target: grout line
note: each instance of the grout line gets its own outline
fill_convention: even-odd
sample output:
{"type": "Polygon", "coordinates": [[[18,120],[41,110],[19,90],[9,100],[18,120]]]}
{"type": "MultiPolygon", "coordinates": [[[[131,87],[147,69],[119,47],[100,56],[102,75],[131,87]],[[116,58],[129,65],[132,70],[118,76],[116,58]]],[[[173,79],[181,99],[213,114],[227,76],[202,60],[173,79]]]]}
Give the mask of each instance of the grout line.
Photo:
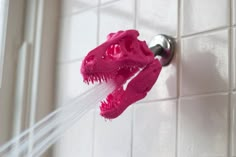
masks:
{"type": "Polygon", "coordinates": [[[187,38],[203,35],[209,33],[213,33],[213,32],[225,30],[230,28],[233,26],[223,26],[221,27],[215,28],[208,30],[195,33],[184,35],[181,36],[182,40],[183,38],[187,38]]]}
{"type": "Polygon", "coordinates": [[[178,98],[185,99],[197,97],[201,97],[212,96],[218,95],[229,94],[229,92],[227,91],[223,91],[221,92],[216,92],[204,93],[192,95],[181,96],[178,98]]]}
{"type": "Polygon", "coordinates": [[[101,0],[99,0],[99,2],[97,12],[97,35],[96,33],[97,39],[96,37],[97,43],[95,44],[99,45],[100,39],[100,27],[101,13],[101,0]]]}
{"type": "Polygon", "coordinates": [[[114,0],[112,1],[111,1],[103,3],[100,4],[100,8],[106,7],[110,5],[114,5],[112,4],[120,1],[122,0],[114,0]]]}
{"type": "Polygon", "coordinates": [[[169,101],[178,100],[178,98],[174,97],[176,98],[166,98],[154,100],[141,101],[135,103],[137,104],[144,104],[149,103],[160,102],[169,101]]]}
{"type": "Polygon", "coordinates": [[[228,115],[227,120],[228,118],[228,133],[227,131],[228,135],[227,150],[228,156],[232,156],[233,154],[233,110],[232,95],[234,93],[230,92],[228,96],[229,101],[228,102],[228,109],[227,111],[228,115]]]}
{"type": "Polygon", "coordinates": [[[233,61],[233,57],[231,56],[235,56],[233,54],[233,30],[232,26],[233,14],[233,5],[232,7],[233,1],[231,0],[229,0],[229,5],[228,3],[229,10],[228,15],[229,13],[229,25],[231,26],[229,30],[228,31],[228,65],[228,73],[229,80],[228,78],[229,83],[229,87],[228,104],[228,108],[227,112],[228,118],[227,116],[228,122],[228,132],[227,152],[227,156],[231,156],[232,154],[232,129],[231,122],[232,112],[231,114],[232,108],[232,94],[231,90],[233,89],[232,84],[233,86],[233,80],[232,78],[234,73],[233,72],[233,67],[232,67],[234,62],[233,61]]]}
{"type": "Polygon", "coordinates": [[[131,123],[130,138],[130,157],[133,157],[133,149],[134,151],[133,146],[134,140],[134,136],[132,135],[134,135],[133,131],[134,133],[134,122],[135,118],[134,120],[135,114],[134,113],[135,109],[134,111],[134,107],[132,104],[131,111],[131,123]]]}
{"type": "Polygon", "coordinates": [[[204,93],[199,94],[191,95],[182,96],[169,98],[165,98],[157,99],[140,101],[135,104],[141,104],[155,102],[169,101],[173,100],[186,99],[193,98],[206,97],[210,96],[223,95],[229,94],[231,92],[226,91],[224,92],[216,92],[206,93],[202,94],[204,93]]]}
{"type": "MultiPolygon", "coordinates": [[[[131,139],[130,146],[130,157],[133,157],[134,155],[133,156],[134,152],[134,145],[133,147],[134,141],[134,127],[135,115],[134,111],[135,113],[135,106],[132,106],[131,111],[131,128],[130,132],[131,130],[131,134],[130,141],[131,139]]],[[[134,0],[134,19],[133,23],[134,21],[133,25],[134,29],[137,29],[137,25],[138,9],[138,0],[134,0]]]]}
{"type": "Polygon", "coordinates": [[[134,0],[134,28],[137,29],[137,23],[138,19],[137,21],[138,15],[138,7],[139,3],[138,5],[139,1],[138,0],[134,0]]]}
{"type": "MultiPolygon", "coordinates": [[[[93,127],[92,134],[92,155],[90,156],[94,157],[95,155],[95,134],[96,120],[95,122],[96,118],[96,114],[95,116],[96,112],[96,108],[93,112],[93,124],[91,125],[93,125],[92,129],[93,127]]],[[[100,14],[101,16],[100,12],[101,10],[100,11],[101,7],[101,0],[98,0],[97,16],[97,28],[96,41],[97,39],[96,44],[99,45],[99,42],[100,38],[99,40],[100,30],[100,14]]]]}
{"type": "Polygon", "coordinates": [[[182,24],[181,26],[182,18],[182,9],[181,11],[182,5],[182,1],[180,0],[178,0],[178,5],[177,22],[178,20],[177,29],[177,38],[176,47],[178,54],[176,54],[177,59],[176,57],[177,71],[177,81],[176,79],[177,87],[177,94],[176,111],[176,119],[175,124],[176,122],[175,133],[175,157],[178,157],[178,152],[179,144],[178,146],[179,136],[179,116],[180,100],[180,96],[181,78],[181,72],[182,74],[181,65],[181,30],[182,24]]]}
{"type": "Polygon", "coordinates": [[[70,64],[83,61],[83,58],[75,58],[77,59],[73,59],[62,61],[64,60],[61,61],[59,60],[55,63],[60,64],[70,64]]]}
{"type": "Polygon", "coordinates": [[[111,5],[112,5],[112,4],[117,2],[121,0],[114,0],[112,1],[107,2],[103,3],[99,2],[101,1],[97,2],[100,4],[92,6],[80,9],[80,10],[73,12],[69,14],[61,15],[61,18],[64,18],[70,16],[75,16],[75,15],[83,13],[88,11],[93,10],[98,8],[99,5],[101,9],[101,7],[105,7],[111,5]]]}
{"type": "Polygon", "coordinates": [[[228,16],[229,20],[228,18],[229,22],[229,26],[232,26],[233,20],[233,4],[232,6],[233,2],[232,0],[228,0],[228,8],[229,8],[228,12],[229,18],[228,16]]]}
{"type": "Polygon", "coordinates": [[[62,17],[60,17],[62,20],[68,17],[75,16],[79,14],[81,14],[88,11],[94,10],[98,8],[98,6],[92,6],[90,7],[84,8],[74,12],[60,15],[62,17]]]}
{"type": "Polygon", "coordinates": [[[92,138],[92,141],[91,139],[92,144],[91,149],[91,157],[94,157],[95,155],[95,148],[94,150],[95,146],[95,129],[96,115],[95,116],[96,112],[96,109],[93,109],[92,112],[93,112],[92,115],[92,134],[91,132],[92,136],[91,134],[92,138]]]}

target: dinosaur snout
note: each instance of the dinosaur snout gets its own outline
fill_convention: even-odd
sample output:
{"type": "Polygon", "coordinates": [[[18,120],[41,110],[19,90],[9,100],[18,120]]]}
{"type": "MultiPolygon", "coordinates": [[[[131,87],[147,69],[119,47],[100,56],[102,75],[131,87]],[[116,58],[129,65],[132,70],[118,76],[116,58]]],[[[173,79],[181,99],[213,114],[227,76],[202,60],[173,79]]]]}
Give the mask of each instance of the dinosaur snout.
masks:
{"type": "Polygon", "coordinates": [[[93,55],[89,55],[91,56],[87,56],[83,62],[82,64],[82,68],[81,69],[82,73],[92,73],[94,71],[95,63],[96,63],[95,60],[95,56],[93,55]]]}
{"type": "Polygon", "coordinates": [[[84,61],[86,65],[94,63],[95,56],[93,55],[89,55],[91,56],[86,57],[84,61]]]}

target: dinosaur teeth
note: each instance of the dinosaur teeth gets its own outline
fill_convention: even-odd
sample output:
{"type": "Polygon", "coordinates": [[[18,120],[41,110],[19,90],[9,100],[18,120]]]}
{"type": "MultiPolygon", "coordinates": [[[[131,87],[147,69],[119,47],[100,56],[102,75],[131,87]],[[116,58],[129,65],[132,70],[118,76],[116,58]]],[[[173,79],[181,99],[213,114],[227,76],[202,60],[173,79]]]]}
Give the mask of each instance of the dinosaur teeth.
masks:
{"type": "Polygon", "coordinates": [[[107,96],[106,100],[101,101],[100,111],[101,109],[101,111],[105,111],[110,110],[115,108],[115,106],[112,100],[114,99],[112,94],[111,94],[107,96]]]}
{"type": "Polygon", "coordinates": [[[107,82],[117,74],[114,72],[110,73],[105,73],[95,74],[91,74],[85,78],[84,77],[84,82],[87,84],[92,83],[92,84],[96,82],[100,82],[99,83],[106,81],[104,82],[107,82]]]}

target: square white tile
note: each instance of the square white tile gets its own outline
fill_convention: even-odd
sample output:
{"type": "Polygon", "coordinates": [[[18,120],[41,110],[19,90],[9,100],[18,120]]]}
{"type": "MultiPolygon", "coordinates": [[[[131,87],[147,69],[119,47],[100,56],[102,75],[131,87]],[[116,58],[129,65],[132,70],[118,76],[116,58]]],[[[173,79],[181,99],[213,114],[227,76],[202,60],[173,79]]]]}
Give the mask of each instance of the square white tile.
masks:
{"type": "Polygon", "coordinates": [[[86,9],[92,8],[98,6],[98,0],[88,0],[90,1],[86,0],[62,0],[61,5],[62,3],[61,7],[62,13],[62,17],[75,15],[76,14],[86,9]]]}
{"type": "Polygon", "coordinates": [[[111,121],[105,119],[99,115],[99,112],[96,112],[95,123],[95,127],[94,134],[95,132],[94,143],[94,157],[129,157],[131,153],[131,108],[128,108],[124,113],[117,118],[111,121]]]}
{"type": "Polygon", "coordinates": [[[69,62],[83,58],[88,52],[96,47],[97,43],[97,9],[93,9],[91,10],[63,18],[61,20],[61,34],[59,44],[59,62],[69,62]]]}
{"type": "Polygon", "coordinates": [[[109,5],[107,5],[101,8],[100,13],[100,28],[99,39],[99,43],[102,43],[107,40],[106,39],[107,35],[112,32],[116,32],[120,30],[134,29],[134,0],[130,0],[128,1],[122,0],[122,1],[118,1],[109,5]]]}
{"type": "Polygon", "coordinates": [[[229,65],[228,56],[229,54],[228,49],[229,45],[228,36],[228,30],[221,31],[211,33],[182,39],[181,64],[181,82],[180,87],[181,95],[190,95],[207,93],[216,92],[222,92],[227,91],[229,87],[228,70],[228,63],[229,65]]]}
{"type": "Polygon", "coordinates": [[[182,15],[181,13],[182,19],[182,24],[181,33],[182,35],[186,35],[195,33],[199,32],[218,28],[228,26],[229,24],[229,12],[230,8],[229,4],[229,0],[183,0],[182,5],[182,15]]]}
{"type": "Polygon", "coordinates": [[[178,131],[179,135],[178,139],[178,156],[183,157],[227,157],[228,143],[228,114],[227,116],[228,110],[228,95],[224,94],[218,94],[220,95],[215,95],[198,97],[194,97],[184,98],[180,100],[179,113],[179,127],[178,131]]]}
{"type": "Polygon", "coordinates": [[[135,108],[134,117],[133,140],[133,157],[175,157],[176,133],[176,100],[170,100],[168,101],[155,102],[149,103],[138,104],[133,108],[135,108]]]}
{"type": "Polygon", "coordinates": [[[232,105],[233,109],[232,114],[232,155],[235,156],[236,156],[236,93],[235,91],[232,95],[232,105]]]}
{"type": "Polygon", "coordinates": [[[178,5],[178,0],[164,0],[166,1],[160,0],[138,0],[138,4],[137,23],[137,28],[140,32],[141,36],[140,35],[140,39],[146,40],[148,43],[155,35],[160,34],[165,34],[173,36],[176,36],[177,32],[177,25],[178,5]]]}
{"type": "Polygon", "coordinates": [[[94,113],[95,112],[91,111],[90,112],[86,114],[79,120],[73,126],[67,130],[56,144],[55,151],[55,156],[60,157],[68,157],[66,156],[73,157],[83,156],[86,157],[92,157],[93,147],[93,130],[94,113]]]}

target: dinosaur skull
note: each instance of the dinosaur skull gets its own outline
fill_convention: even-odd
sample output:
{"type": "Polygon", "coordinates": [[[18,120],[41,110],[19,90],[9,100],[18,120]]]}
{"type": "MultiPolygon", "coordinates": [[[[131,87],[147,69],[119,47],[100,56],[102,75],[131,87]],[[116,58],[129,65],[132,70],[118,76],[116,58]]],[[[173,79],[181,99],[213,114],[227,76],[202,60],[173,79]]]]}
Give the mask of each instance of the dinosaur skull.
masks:
{"type": "Polygon", "coordinates": [[[141,41],[137,39],[139,33],[135,30],[128,30],[126,31],[120,31],[116,33],[112,33],[107,36],[107,41],[102,44],[89,52],[82,62],[81,71],[85,83],[90,83],[106,81],[112,79],[116,85],[116,89],[111,93],[107,97],[106,101],[102,102],[100,107],[101,115],[108,119],[115,118],[121,114],[128,106],[146,96],[147,93],[151,88],[155,82],[160,72],[161,68],[159,61],[155,59],[153,54],[148,47],[145,41],[141,41]],[[138,78],[133,78],[128,84],[126,89],[124,89],[123,84],[138,72],[140,72],[143,78],[141,79],[146,79],[147,81],[143,87],[143,83],[139,80],[141,77],[137,75],[138,78]],[[146,77],[152,77],[153,82],[146,77]],[[155,64],[152,68],[150,65],[154,63],[155,64]],[[144,72],[147,76],[143,76],[144,72]],[[147,70],[151,70],[150,72],[147,70]]]}

